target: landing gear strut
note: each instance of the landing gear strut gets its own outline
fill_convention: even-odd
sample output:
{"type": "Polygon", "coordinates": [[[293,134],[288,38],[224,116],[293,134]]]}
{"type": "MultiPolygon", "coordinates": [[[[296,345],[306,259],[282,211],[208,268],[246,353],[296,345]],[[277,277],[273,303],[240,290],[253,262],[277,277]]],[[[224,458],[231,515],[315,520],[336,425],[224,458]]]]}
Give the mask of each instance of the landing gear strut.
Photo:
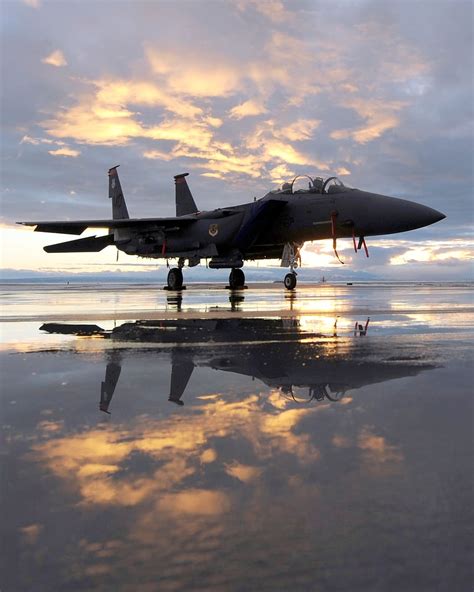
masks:
{"type": "Polygon", "coordinates": [[[282,258],[281,266],[290,266],[290,273],[286,274],[284,281],[284,285],[287,290],[292,290],[296,287],[297,281],[297,274],[294,268],[298,267],[298,263],[300,258],[299,249],[299,245],[296,243],[287,243],[284,248],[282,258]]]}
{"type": "Polygon", "coordinates": [[[229,278],[229,285],[230,289],[236,289],[243,288],[245,284],[245,275],[242,270],[237,268],[233,268],[230,273],[229,278]]]}

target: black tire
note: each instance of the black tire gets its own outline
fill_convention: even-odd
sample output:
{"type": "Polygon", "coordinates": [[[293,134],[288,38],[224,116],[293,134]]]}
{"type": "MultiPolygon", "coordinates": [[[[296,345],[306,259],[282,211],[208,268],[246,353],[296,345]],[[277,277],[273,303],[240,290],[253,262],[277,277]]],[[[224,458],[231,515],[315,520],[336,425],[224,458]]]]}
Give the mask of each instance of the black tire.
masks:
{"type": "Polygon", "coordinates": [[[297,281],[296,274],[292,273],[288,273],[285,277],[284,280],[284,284],[286,289],[288,290],[292,290],[296,287],[297,281]]]}
{"type": "Polygon", "coordinates": [[[183,283],[183,275],[181,269],[177,268],[171,268],[168,274],[167,280],[168,290],[181,290],[183,283]]]}
{"type": "Polygon", "coordinates": [[[241,269],[233,268],[230,273],[229,278],[229,285],[231,289],[235,289],[242,288],[245,284],[245,274],[241,269]]]}

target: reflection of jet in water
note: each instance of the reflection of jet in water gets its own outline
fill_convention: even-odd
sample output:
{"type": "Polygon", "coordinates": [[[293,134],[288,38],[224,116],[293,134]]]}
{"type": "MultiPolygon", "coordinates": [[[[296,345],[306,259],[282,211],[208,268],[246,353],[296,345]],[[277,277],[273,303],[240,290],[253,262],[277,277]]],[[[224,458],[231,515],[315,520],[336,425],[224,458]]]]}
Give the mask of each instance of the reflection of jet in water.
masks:
{"type": "Polygon", "coordinates": [[[101,384],[101,388],[99,409],[104,412],[110,414],[108,410],[110,404],[121,373],[121,367],[119,354],[114,356],[116,359],[108,363],[106,367],[105,379],[101,384]]]}
{"type": "MultiPolygon", "coordinates": [[[[168,352],[171,344],[171,372],[169,400],[183,406],[182,398],[195,367],[202,367],[249,376],[259,380],[271,388],[278,389],[284,397],[300,401],[298,389],[307,389],[306,401],[339,400],[350,390],[394,379],[416,375],[435,366],[418,361],[407,362],[411,355],[404,347],[402,360],[398,360],[390,341],[372,341],[353,337],[367,335],[369,319],[364,324],[356,323],[353,335],[338,336],[337,319],[331,334],[303,330],[298,319],[231,318],[227,319],[182,319],[125,323],[109,332],[103,331],[102,335],[123,346],[112,350],[101,387],[100,410],[107,412],[119,380],[121,369],[121,357],[126,355],[128,343],[141,343],[146,351],[168,352]]],[[[87,330],[75,325],[45,324],[40,329],[50,332],[87,334],[87,330]]],[[[98,335],[95,329],[91,334],[98,335]]]]}

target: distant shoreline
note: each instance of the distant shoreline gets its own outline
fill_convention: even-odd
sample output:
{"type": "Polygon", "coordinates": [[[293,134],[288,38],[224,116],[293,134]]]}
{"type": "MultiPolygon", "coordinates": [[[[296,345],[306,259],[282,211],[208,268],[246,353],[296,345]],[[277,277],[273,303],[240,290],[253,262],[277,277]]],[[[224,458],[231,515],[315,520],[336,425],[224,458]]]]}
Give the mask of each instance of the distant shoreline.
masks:
{"type": "MultiPolygon", "coordinates": [[[[152,280],[140,278],[135,279],[125,278],[121,279],[113,278],[27,278],[0,279],[0,286],[30,285],[87,286],[107,285],[112,286],[116,285],[162,287],[164,283],[163,278],[152,280]]],[[[335,285],[340,286],[365,286],[369,287],[384,286],[444,286],[448,287],[457,286],[474,287],[474,280],[422,280],[418,281],[410,280],[371,280],[343,279],[319,281],[302,279],[298,282],[307,286],[313,285],[320,287],[335,285]]],[[[247,284],[259,287],[281,287],[282,281],[268,279],[249,280],[247,284]]],[[[187,286],[212,286],[221,287],[227,285],[227,281],[219,278],[215,281],[186,281],[187,286]]]]}

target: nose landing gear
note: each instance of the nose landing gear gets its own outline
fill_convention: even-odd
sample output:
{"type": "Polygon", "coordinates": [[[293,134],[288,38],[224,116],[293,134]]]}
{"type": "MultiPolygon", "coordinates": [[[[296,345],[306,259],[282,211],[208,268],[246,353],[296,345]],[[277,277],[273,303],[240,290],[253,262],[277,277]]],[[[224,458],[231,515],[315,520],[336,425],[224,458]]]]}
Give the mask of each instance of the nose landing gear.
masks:
{"type": "Polygon", "coordinates": [[[234,290],[235,289],[240,289],[244,288],[245,284],[245,274],[241,269],[237,268],[233,268],[230,273],[229,278],[229,288],[234,290]]]}
{"type": "Polygon", "coordinates": [[[297,274],[295,270],[299,263],[301,258],[299,250],[301,246],[296,243],[287,243],[284,248],[282,256],[281,266],[284,267],[290,266],[290,273],[286,274],[284,281],[284,285],[287,290],[294,290],[296,286],[297,282],[297,274]]]}
{"type": "Polygon", "coordinates": [[[285,288],[288,290],[292,290],[296,287],[297,281],[296,273],[292,271],[292,272],[289,273],[285,275],[284,282],[285,288]]]}

